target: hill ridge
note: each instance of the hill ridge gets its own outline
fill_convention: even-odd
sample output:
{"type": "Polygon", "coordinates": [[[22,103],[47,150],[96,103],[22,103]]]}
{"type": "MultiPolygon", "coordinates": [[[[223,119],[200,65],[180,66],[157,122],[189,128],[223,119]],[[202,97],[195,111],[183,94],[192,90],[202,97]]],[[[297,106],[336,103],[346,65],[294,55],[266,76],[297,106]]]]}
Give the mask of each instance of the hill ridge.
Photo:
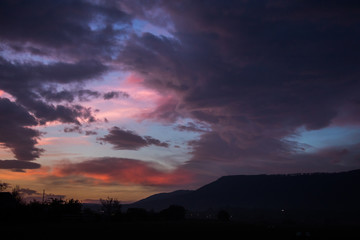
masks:
{"type": "Polygon", "coordinates": [[[360,186],[360,170],[352,170],[352,171],[332,173],[278,174],[240,175],[233,175],[223,176],[195,190],[180,190],[168,193],[155,194],[127,206],[129,207],[139,207],[147,209],[160,210],[174,204],[183,206],[187,209],[197,211],[205,210],[210,208],[215,209],[220,209],[229,207],[243,209],[304,209],[308,210],[315,209],[319,209],[356,210],[360,209],[357,203],[360,202],[360,194],[357,187],[360,186]]]}

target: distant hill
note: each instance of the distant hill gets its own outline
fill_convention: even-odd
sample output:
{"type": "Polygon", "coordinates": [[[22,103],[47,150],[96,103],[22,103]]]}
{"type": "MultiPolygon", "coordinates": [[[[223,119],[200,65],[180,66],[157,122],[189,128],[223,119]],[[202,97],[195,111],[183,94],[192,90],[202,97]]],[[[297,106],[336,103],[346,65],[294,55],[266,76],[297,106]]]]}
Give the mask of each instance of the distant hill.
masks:
{"type": "Polygon", "coordinates": [[[187,209],[193,211],[205,211],[209,209],[256,209],[280,211],[290,210],[305,211],[315,211],[360,212],[360,170],[348,171],[350,172],[279,175],[247,175],[225,176],[194,191],[182,190],[169,193],[156,194],[127,206],[128,207],[135,207],[158,211],[172,205],[182,205],[187,209]]]}

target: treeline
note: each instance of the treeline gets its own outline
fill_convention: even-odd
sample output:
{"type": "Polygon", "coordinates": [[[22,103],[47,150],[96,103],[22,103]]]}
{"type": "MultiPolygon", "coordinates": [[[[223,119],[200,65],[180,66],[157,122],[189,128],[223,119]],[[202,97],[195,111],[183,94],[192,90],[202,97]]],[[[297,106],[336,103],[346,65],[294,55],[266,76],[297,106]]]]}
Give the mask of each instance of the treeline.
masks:
{"type": "Polygon", "coordinates": [[[140,208],[129,208],[123,211],[121,203],[117,200],[112,198],[100,199],[100,206],[99,210],[94,210],[85,206],[87,204],[82,204],[79,200],[73,199],[64,200],[56,198],[51,198],[45,201],[33,200],[25,203],[18,191],[14,190],[11,192],[2,192],[0,200],[0,221],[53,221],[57,222],[62,221],[153,221],[172,220],[176,221],[185,219],[186,214],[186,210],[183,206],[173,205],[159,212],[150,211],[140,208]]]}

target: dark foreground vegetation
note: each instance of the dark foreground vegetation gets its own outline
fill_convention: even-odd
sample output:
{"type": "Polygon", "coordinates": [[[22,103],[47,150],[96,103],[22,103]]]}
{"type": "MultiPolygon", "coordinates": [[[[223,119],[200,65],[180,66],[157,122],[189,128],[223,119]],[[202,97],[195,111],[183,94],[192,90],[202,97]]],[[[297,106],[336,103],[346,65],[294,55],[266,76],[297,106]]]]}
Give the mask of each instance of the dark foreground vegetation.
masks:
{"type": "Polygon", "coordinates": [[[49,222],[35,223],[31,222],[27,223],[22,222],[17,224],[11,224],[7,223],[3,224],[1,228],[4,239],[26,239],[34,236],[38,239],[84,239],[88,238],[93,239],[111,239],[138,238],[142,237],[149,238],[153,237],[163,239],[189,239],[194,238],[207,239],[205,238],[216,239],[347,239],[351,238],[355,239],[359,239],[359,235],[358,228],[347,226],[297,226],[281,225],[271,226],[259,224],[248,224],[236,222],[224,222],[205,220],[183,220],[181,221],[113,221],[89,222],[83,221],[49,222]]]}
{"type": "MultiPolygon", "coordinates": [[[[190,237],[232,239],[252,238],[259,239],[308,239],[313,238],[330,239],[344,239],[349,238],[360,239],[360,193],[358,189],[360,182],[360,170],[341,173],[325,174],[234,176],[223,177],[194,191],[177,191],[170,193],[157,194],[131,204],[123,205],[115,199],[109,198],[100,200],[100,204],[94,205],[86,204],[74,199],[63,200],[55,198],[26,202],[22,198],[18,187],[11,192],[0,192],[0,239],[24,239],[28,238],[47,239],[124,238],[124,236],[175,239],[190,237]]],[[[4,190],[8,186],[0,184],[0,190],[4,190]]]]}
{"type": "Polygon", "coordinates": [[[156,212],[138,208],[130,208],[124,209],[118,200],[110,198],[102,200],[99,210],[90,209],[77,200],[71,199],[67,200],[53,199],[42,202],[34,201],[27,203],[23,202],[17,192],[12,193],[1,193],[3,201],[1,209],[1,233],[2,239],[23,239],[36,237],[36,239],[61,239],[68,238],[72,239],[99,238],[121,238],[125,236],[140,237],[151,237],[173,239],[194,237],[209,238],[257,238],[296,239],[325,238],[335,238],[339,239],[360,237],[359,226],[348,224],[343,225],[319,224],[309,224],[292,221],[285,217],[280,221],[265,217],[255,217],[251,222],[247,221],[233,220],[231,214],[227,210],[212,211],[213,215],[206,213],[197,213],[189,211],[181,206],[173,205],[156,212]],[[13,200],[4,204],[5,195],[13,200]]]}

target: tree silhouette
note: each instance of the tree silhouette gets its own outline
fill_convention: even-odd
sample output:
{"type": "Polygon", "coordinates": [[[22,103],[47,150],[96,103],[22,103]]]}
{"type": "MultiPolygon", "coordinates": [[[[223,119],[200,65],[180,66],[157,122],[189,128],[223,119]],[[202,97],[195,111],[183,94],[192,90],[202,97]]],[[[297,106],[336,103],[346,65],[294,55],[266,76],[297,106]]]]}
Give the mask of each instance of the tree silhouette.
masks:
{"type": "Polygon", "coordinates": [[[10,185],[7,183],[0,183],[0,192],[1,192],[7,189],[10,185]]]}
{"type": "Polygon", "coordinates": [[[100,201],[102,206],[101,208],[106,216],[116,218],[120,216],[121,214],[121,207],[122,207],[119,200],[116,199],[108,197],[107,199],[100,199],[100,201]]]}
{"type": "Polygon", "coordinates": [[[17,205],[19,205],[23,204],[23,199],[21,195],[20,188],[17,184],[16,187],[12,189],[11,195],[12,195],[15,200],[17,205]]]}
{"type": "Polygon", "coordinates": [[[82,205],[80,201],[78,200],[72,199],[70,199],[64,202],[64,212],[70,214],[79,214],[81,213],[82,205]]]}

